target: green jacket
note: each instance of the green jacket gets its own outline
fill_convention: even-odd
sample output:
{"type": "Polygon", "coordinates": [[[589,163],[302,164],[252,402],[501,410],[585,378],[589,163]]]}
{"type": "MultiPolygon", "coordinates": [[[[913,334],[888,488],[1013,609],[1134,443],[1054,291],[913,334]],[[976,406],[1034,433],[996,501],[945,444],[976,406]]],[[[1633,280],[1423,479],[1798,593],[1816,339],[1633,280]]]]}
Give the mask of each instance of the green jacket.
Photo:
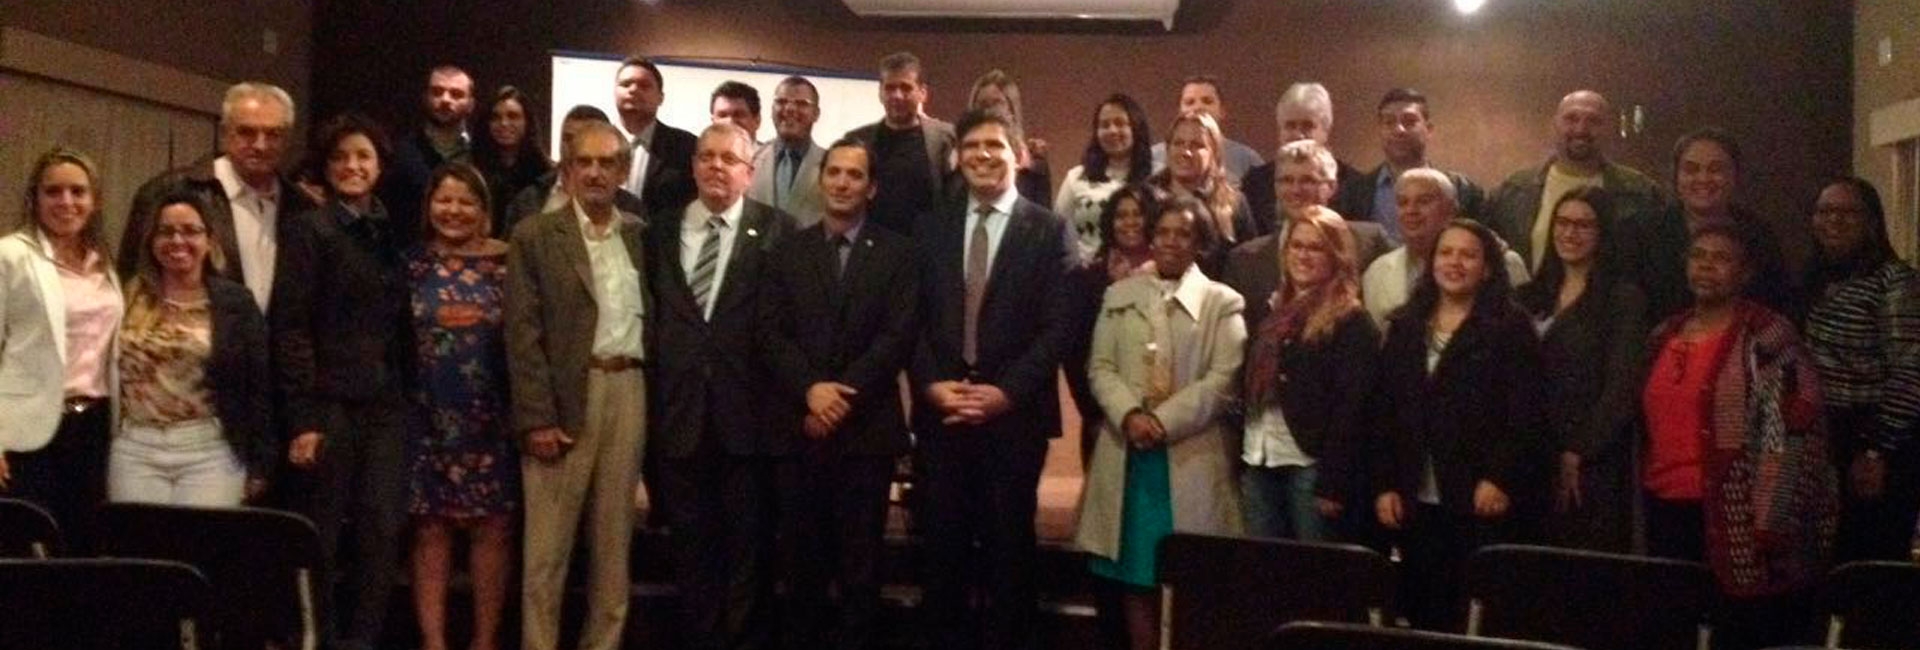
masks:
{"type": "MultiPolygon", "coordinates": [[[[1482,222],[1494,229],[1510,248],[1527,260],[1532,260],[1532,233],[1539,210],[1549,167],[1552,159],[1537,168],[1521,170],[1509,176],[1488,198],[1484,215],[1479,215],[1482,222]]],[[[1658,219],[1670,202],[1668,194],[1659,184],[1638,170],[1607,161],[1603,168],[1603,187],[1608,191],[1614,206],[1613,222],[1617,233],[1621,226],[1643,219],[1658,219]]]]}

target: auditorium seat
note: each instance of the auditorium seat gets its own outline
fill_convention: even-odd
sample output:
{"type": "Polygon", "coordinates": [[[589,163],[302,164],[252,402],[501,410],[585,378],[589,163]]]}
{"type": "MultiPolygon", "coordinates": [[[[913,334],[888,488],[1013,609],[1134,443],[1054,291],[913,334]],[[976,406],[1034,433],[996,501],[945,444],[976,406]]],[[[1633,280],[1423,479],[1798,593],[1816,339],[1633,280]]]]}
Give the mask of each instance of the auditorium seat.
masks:
{"type": "Polygon", "coordinates": [[[185,563],[157,560],[109,559],[0,559],[0,612],[4,612],[4,622],[0,624],[0,650],[50,649],[83,650],[176,648],[187,650],[209,647],[202,642],[209,627],[210,587],[204,575],[185,563]]]}
{"type": "Polygon", "coordinates": [[[1920,647],[1920,566],[1909,562],[1872,561],[1848,563],[1834,569],[1827,577],[1821,591],[1820,611],[1827,615],[1826,647],[1858,650],[1905,649],[1920,647]]]}
{"type": "Polygon", "coordinates": [[[1308,621],[1290,623],[1275,630],[1265,645],[1265,650],[1577,650],[1571,646],[1558,645],[1540,642],[1478,637],[1396,628],[1386,628],[1364,625],[1308,621]]]}
{"type": "Polygon", "coordinates": [[[1166,538],[1159,549],[1163,622],[1170,648],[1178,650],[1232,650],[1255,647],[1275,628],[1290,621],[1312,620],[1383,624],[1394,586],[1393,567],[1386,558],[1362,546],[1177,533],[1166,538]]]}
{"type": "Polygon", "coordinates": [[[57,523],[47,511],[35,504],[23,500],[0,498],[0,558],[48,558],[60,553],[61,533],[57,523]]]}
{"type": "Polygon", "coordinates": [[[1478,550],[1469,560],[1466,581],[1469,604],[1468,635],[1563,643],[1595,650],[1688,650],[1709,647],[1711,634],[1710,617],[1718,591],[1709,569],[1701,563],[1535,546],[1495,545],[1478,550]]]}
{"type": "Polygon", "coordinates": [[[165,559],[194,565],[208,578],[216,594],[215,621],[219,636],[216,643],[208,643],[206,647],[257,650],[268,640],[292,648],[309,650],[317,645],[314,580],[321,566],[319,539],[314,525],[304,517],[284,511],[254,508],[205,508],[116,503],[100,507],[100,553],[108,556],[165,559]]]}

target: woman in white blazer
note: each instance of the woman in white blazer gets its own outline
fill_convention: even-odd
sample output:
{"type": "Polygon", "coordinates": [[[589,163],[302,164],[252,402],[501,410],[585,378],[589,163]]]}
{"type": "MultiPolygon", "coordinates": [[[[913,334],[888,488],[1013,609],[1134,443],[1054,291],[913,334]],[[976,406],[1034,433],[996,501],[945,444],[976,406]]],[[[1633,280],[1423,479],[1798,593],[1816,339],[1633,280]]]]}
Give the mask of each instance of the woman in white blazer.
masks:
{"type": "Polygon", "coordinates": [[[50,510],[65,531],[69,547],[84,553],[91,541],[93,509],[104,499],[106,459],[111,427],[115,339],[124,307],[101,235],[98,168],[85,154],[58,147],[38,157],[27,180],[26,219],[17,230],[0,238],[0,415],[0,494],[34,502],[50,510]]]}
{"type": "Polygon", "coordinates": [[[1152,223],[1152,249],[1156,272],[1122,279],[1107,289],[1095,327],[1089,369],[1093,391],[1106,418],[1099,430],[1082,502],[1076,542],[1092,555],[1091,572],[1109,581],[1124,617],[1133,648],[1158,648],[1155,555],[1159,540],[1174,531],[1237,535],[1242,528],[1234,470],[1236,444],[1221,421],[1233,398],[1245,343],[1244,299],[1226,285],[1207,279],[1196,263],[1220,243],[1202,202],[1184,197],[1163,203],[1152,223]]]}

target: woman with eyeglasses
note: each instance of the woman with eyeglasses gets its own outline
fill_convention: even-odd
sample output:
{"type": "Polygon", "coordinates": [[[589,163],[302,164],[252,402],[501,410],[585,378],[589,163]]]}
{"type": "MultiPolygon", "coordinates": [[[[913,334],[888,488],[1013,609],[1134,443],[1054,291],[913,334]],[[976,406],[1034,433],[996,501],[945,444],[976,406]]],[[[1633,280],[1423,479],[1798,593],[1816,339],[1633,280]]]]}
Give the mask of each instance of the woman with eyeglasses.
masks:
{"type": "Polygon", "coordinates": [[[1647,494],[1645,531],[1651,555],[1704,562],[1713,570],[1724,599],[1715,647],[1752,648],[1794,644],[1799,631],[1812,628],[1810,590],[1827,568],[1837,513],[1837,485],[1830,462],[1817,367],[1786,317],[1743,295],[1756,272],[1754,235],[1728,225],[1706,225],[1693,234],[1687,256],[1687,277],[1693,305],[1656,328],[1652,340],[1653,361],[1646,371],[1641,392],[1646,441],[1640,482],[1647,494]]]}
{"type": "Polygon", "coordinates": [[[219,246],[212,244],[202,205],[195,194],[181,190],[164,196],[143,224],[133,277],[127,281],[127,315],[122,328],[119,367],[120,426],[111,448],[108,477],[110,499],[118,501],[231,508],[262,494],[278,448],[269,431],[270,381],[265,320],[247,287],[221,275],[226,263],[219,246]]]}

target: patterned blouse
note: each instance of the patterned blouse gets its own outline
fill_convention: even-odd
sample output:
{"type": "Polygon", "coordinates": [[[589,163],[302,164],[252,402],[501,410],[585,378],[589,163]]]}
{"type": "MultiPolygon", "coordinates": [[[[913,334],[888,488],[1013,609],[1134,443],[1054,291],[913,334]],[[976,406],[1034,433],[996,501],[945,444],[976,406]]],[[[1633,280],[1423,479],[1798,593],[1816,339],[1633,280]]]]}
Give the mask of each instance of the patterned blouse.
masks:
{"type": "Polygon", "coordinates": [[[1822,379],[1825,400],[1830,407],[1876,409],[1877,426],[1873,432],[1863,432],[1870,443],[1888,452],[1908,443],[1915,423],[1920,421],[1920,275],[1904,263],[1893,259],[1875,270],[1829,284],[1822,296],[1815,296],[1805,324],[1807,345],[1822,379]]]}
{"type": "Polygon", "coordinates": [[[158,301],[154,321],[146,327],[129,326],[122,334],[122,349],[120,363],[123,415],[129,422],[156,427],[214,417],[212,393],[206,382],[205,371],[211,353],[212,333],[210,304],[205,298],[192,302],[158,301]]]}

